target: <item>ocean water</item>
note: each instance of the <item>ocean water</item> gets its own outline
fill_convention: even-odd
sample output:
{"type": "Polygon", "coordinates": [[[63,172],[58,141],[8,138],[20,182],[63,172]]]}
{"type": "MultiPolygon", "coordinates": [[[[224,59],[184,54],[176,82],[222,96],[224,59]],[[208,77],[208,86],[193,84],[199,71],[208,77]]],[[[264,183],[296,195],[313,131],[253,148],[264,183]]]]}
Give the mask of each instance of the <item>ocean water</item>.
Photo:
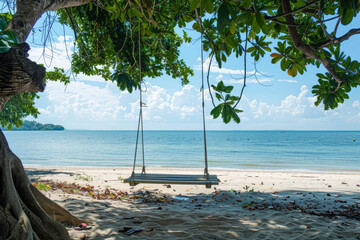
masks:
{"type": "MultiPolygon", "coordinates": [[[[360,171],[360,131],[207,131],[207,138],[209,168],[255,169],[274,170],[307,170],[311,171],[348,170],[355,170],[360,171]]],[[[4,132],[12,150],[23,162],[27,166],[69,166],[112,167],[129,167],[133,165],[135,147],[136,131],[78,131],[66,130],[64,131],[16,131],[4,132]]],[[[204,167],[204,154],[203,133],[199,131],[144,131],[145,151],[145,161],[147,166],[189,167],[204,167]]],[[[138,151],[137,166],[142,163],[141,151],[138,151]]],[[[138,149],[141,150],[141,143],[138,149]]]]}

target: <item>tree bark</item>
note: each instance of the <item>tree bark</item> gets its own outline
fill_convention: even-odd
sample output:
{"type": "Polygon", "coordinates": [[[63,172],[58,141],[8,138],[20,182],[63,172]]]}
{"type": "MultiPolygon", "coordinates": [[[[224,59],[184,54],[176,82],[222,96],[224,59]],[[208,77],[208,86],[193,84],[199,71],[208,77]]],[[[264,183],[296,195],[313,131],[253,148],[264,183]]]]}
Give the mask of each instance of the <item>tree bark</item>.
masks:
{"type": "Polygon", "coordinates": [[[0,54],[0,111],[4,108],[6,102],[16,95],[23,92],[25,93],[30,92],[42,92],[44,89],[44,85],[43,83],[45,75],[45,68],[33,62],[27,58],[27,53],[31,47],[26,43],[22,43],[10,49],[10,51],[4,54],[0,54]]]}
{"type": "MultiPolygon", "coordinates": [[[[23,168],[21,161],[10,149],[4,135],[0,129],[0,239],[68,239],[69,237],[65,227],[58,222],[59,221],[72,225],[77,225],[83,221],[73,216],[66,210],[40,193],[30,182],[27,177],[23,168]],[[50,216],[55,218],[54,220],[50,216]]],[[[25,42],[15,47],[5,54],[0,54],[0,109],[1,111],[9,99],[19,93],[26,92],[38,92],[44,90],[43,80],[45,76],[45,68],[30,61],[27,57],[27,52],[30,48],[25,42]]]]}
{"type": "MultiPolygon", "coordinates": [[[[0,236],[4,239],[12,239],[16,240],[27,239],[69,239],[68,233],[63,225],[53,219],[44,211],[36,198],[46,198],[37,189],[33,187],[28,179],[20,160],[10,149],[4,135],[0,129],[0,217],[0,236]]],[[[42,203],[55,212],[60,206],[52,202],[47,202],[43,200],[42,203]]]]}
{"type": "MultiPolygon", "coordinates": [[[[56,203],[46,197],[36,188],[31,184],[25,172],[21,161],[10,149],[3,132],[0,129],[0,239],[18,240],[27,239],[63,240],[70,239],[65,227],[60,222],[69,224],[74,226],[79,224],[83,221],[73,216],[66,210],[56,203]]],[[[34,25],[44,12],[74,6],[78,6],[90,2],[90,0],[17,0],[16,5],[17,11],[5,30],[12,30],[17,37],[20,44],[14,47],[8,52],[0,55],[0,113],[8,101],[14,96],[20,93],[27,92],[42,92],[44,89],[45,68],[33,62],[27,58],[30,47],[25,41],[34,25]]]]}

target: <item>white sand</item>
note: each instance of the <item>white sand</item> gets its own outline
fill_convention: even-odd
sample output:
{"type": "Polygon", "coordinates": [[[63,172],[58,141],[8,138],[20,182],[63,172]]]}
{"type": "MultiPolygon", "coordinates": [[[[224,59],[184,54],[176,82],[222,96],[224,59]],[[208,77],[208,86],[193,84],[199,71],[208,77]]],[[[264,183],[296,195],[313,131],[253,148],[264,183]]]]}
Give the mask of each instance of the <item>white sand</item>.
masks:
{"type": "MultiPolygon", "coordinates": [[[[59,190],[42,191],[46,195],[55,200],[80,218],[91,220],[93,229],[84,231],[68,230],[73,239],[78,239],[86,233],[88,239],[121,239],[125,238],[136,239],[336,239],[340,238],[353,239],[360,239],[360,171],[334,172],[297,172],[275,171],[224,170],[212,169],[210,174],[216,174],[221,181],[219,185],[206,190],[205,186],[186,185],[142,184],[132,187],[118,179],[130,176],[131,169],[72,168],[40,169],[26,168],[29,178],[34,182],[50,180],[56,182],[75,183],[84,187],[89,186],[94,187],[93,196],[88,192],[69,194],[59,190]],[[94,197],[99,193],[103,193],[108,189],[107,194],[129,193],[123,200],[99,200],[94,197]],[[120,231],[125,227],[145,229],[128,237],[120,231]],[[189,199],[177,201],[174,197],[180,195],[189,199]]],[[[148,168],[146,172],[157,173],[190,174],[201,174],[204,170],[182,168],[170,169],[164,168],[158,169],[148,168]]]]}

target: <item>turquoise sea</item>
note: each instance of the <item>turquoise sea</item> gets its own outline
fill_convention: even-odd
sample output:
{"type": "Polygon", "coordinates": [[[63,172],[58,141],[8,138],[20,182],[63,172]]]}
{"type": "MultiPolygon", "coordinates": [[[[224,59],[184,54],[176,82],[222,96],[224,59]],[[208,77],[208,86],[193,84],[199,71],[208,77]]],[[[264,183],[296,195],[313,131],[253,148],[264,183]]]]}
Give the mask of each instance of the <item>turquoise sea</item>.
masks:
{"type": "MultiPolygon", "coordinates": [[[[360,131],[207,131],[207,138],[209,168],[261,169],[270,170],[298,170],[321,171],[338,170],[336,171],[351,170],[360,171],[360,131]]],[[[35,166],[129,167],[133,165],[136,135],[136,131],[84,131],[66,130],[64,131],[16,131],[4,132],[13,152],[19,156],[27,167],[35,166]]],[[[203,133],[199,131],[144,131],[145,143],[145,160],[147,166],[194,167],[204,167],[204,156],[203,133]]],[[[138,151],[138,163],[141,163],[141,152],[138,151]]]]}

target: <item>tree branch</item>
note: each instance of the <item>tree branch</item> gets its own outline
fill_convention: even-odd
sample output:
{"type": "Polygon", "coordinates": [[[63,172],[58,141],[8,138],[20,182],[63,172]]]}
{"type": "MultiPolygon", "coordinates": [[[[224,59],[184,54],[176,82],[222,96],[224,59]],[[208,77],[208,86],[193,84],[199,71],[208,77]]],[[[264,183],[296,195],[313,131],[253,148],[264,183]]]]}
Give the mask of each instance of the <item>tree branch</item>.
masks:
{"type": "Polygon", "coordinates": [[[338,44],[344,41],[349,39],[352,36],[356,34],[360,34],[360,28],[356,28],[358,29],[352,29],[347,32],[347,33],[342,36],[341,37],[328,40],[327,41],[312,45],[313,48],[317,50],[318,50],[333,44],[338,44]]]}
{"type": "Polygon", "coordinates": [[[340,23],[342,18],[340,17],[339,17],[335,27],[334,30],[334,37],[336,37],[336,35],[339,24],[340,23]]]}
{"type": "MultiPolygon", "coordinates": [[[[332,76],[338,84],[337,89],[336,87],[335,92],[337,91],[343,81],[334,69],[332,64],[331,59],[327,58],[323,59],[317,55],[316,51],[312,48],[313,46],[308,45],[303,42],[300,35],[298,33],[296,27],[288,26],[287,26],[289,33],[290,36],[295,47],[308,57],[313,58],[317,60],[323,64],[323,65],[332,76]]],[[[286,13],[290,13],[292,12],[289,0],[281,0],[283,11],[286,15],[286,13]]],[[[286,22],[287,22],[291,24],[295,24],[295,20],[291,14],[285,16],[286,22]]]]}
{"type": "Polygon", "coordinates": [[[291,24],[281,21],[280,21],[276,19],[267,19],[265,20],[269,20],[276,23],[283,25],[295,27],[296,27],[300,26],[296,24],[291,24]]]}
{"type": "Polygon", "coordinates": [[[24,92],[42,92],[44,88],[43,80],[45,76],[45,68],[36,64],[27,58],[27,52],[30,48],[27,43],[23,43],[11,48],[9,52],[0,55],[0,95],[2,98],[0,102],[0,112],[8,100],[12,97],[19,93],[24,92]]]}
{"type": "Polygon", "coordinates": [[[48,3],[50,1],[45,1],[46,5],[47,5],[43,10],[44,12],[48,11],[52,11],[64,8],[80,6],[86,4],[90,2],[92,0],[53,0],[48,3]]]}
{"type": "Polygon", "coordinates": [[[291,10],[289,12],[285,12],[282,14],[274,16],[267,16],[264,18],[270,20],[275,19],[281,17],[285,17],[291,15],[296,12],[300,11],[307,8],[312,5],[318,2],[320,2],[320,0],[316,0],[316,1],[311,2],[307,4],[302,7],[298,8],[294,10],[289,9],[291,10]]]}
{"type": "Polygon", "coordinates": [[[17,0],[17,10],[7,27],[6,30],[13,30],[19,41],[21,43],[25,42],[31,30],[36,22],[41,16],[44,12],[48,11],[57,10],[63,8],[84,5],[92,0],[41,0],[36,1],[30,0],[17,0]]]}
{"type": "Polygon", "coordinates": [[[318,6],[318,19],[321,27],[323,31],[327,37],[328,39],[333,40],[334,38],[335,37],[331,37],[329,33],[327,31],[322,21],[322,14],[321,5],[319,1],[318,6]]]}

